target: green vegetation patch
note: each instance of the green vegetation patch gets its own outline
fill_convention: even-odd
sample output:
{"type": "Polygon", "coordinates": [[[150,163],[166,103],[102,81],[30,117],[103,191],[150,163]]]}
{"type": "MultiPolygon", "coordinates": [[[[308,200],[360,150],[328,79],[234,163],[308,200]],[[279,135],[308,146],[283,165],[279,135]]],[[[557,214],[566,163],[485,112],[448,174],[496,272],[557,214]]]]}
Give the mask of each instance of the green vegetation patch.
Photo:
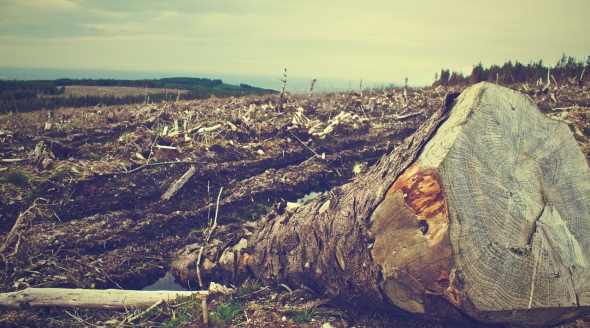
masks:
{"type": "Polygon", "coordinates": [[[325,314],[318,310],[314,308],[311,309],[299,311],[294,311],[293,314],[293,321],[297,324],[302,324],[317,320],[322,318],[326,315],[325,314]]]}
{"type": "Polygon", "coordinates": [[[2,180],[3,182],[10,183],[16,186],[17,187],[21,188],[27,185],[29,180],[29,176],[19,171],[10,171],[2,180]]]}
{"type": "Polygon", "coordinates": [[[187,297],[182,297],[177,299],[176,302],[182,306],[171,310],[171,316],[169,321],[161,323],[160,327],[179,327],[192,322],[198,321],[202,317],[202,313],[201,302],[194,297],[189,296],[187,297]]]}
{"type": "Polygon", "coordinates": [[[261,285],[257,281],[248,279],[240,286],[237,293],[237,297],[241,297],[242,298],[251,296],[252,294],[260,289],[261,285]]]}
{"type": "Polygon", "coordinates": [[[238,316],[243,310],[243,305],[235,300],[230,300],[230,301],[222,303],[210,314],[212,321],[217,324],[228,324],[238,316]]]}

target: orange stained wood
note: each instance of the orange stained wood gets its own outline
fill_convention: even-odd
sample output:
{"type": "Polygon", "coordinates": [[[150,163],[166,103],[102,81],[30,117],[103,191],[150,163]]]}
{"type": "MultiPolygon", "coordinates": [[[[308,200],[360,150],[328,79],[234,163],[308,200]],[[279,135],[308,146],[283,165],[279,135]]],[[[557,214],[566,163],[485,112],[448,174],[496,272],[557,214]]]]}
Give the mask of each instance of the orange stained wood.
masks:
{"type": "Polygon", "coordinates": [[[417,161],[401,174],[388,191],[386,197],[399,190],[403,193],[405,203],[413,211],[420,221],[424,220],[426,222],[417,222],[417,225],[431,245],[437,244],[448,230],[448,221],[447,207],[442,187],[439,176],[436,170],[432,169],[423,169],[417,161]]]}

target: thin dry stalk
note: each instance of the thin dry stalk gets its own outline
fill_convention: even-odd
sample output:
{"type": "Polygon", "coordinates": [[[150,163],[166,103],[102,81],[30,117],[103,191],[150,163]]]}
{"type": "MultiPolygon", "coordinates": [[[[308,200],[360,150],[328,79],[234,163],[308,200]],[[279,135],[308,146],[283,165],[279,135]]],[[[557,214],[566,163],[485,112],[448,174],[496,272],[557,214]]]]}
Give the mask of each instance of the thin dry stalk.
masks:
{"type": "Polygon", "coordinates": [[[552,75],[551,74],[551,79],[552,79],[555,85],[555,89],[556,89],[558,88],[558,84],[554,76],[552,75]]]}
{"type": "Polygon", "coordinates": [[[209,325],[208,315],[207,298],[203,298],[202,301],[203,320],[205,326],[208,327],[209,325]]]}
{"type": "Polygon", "coordinates": [[[213,233],[217,226],[217,222],[219,206],[220,198],[221,194],[223,190],[223,187],[221,187],[218,195],[214,220],[210,225],[208,230],[208,234],[205,240],[205,242],[201,247],[199,251],[199,254],[197,258],[196,269],[196,273],[199,285],[202,290],[204,288],[203,283],[200,272],[200,265],[202,256],[204,249],[204,245],[208,243],[213,233]]]}
{"type": "Polygon", "coordinates": [[[321,157],[317,152],[308,146],[299,138],[294,134],[290,134],[295,138],[304,146],[315,154],[315,156],[321,157]]]}
{"type": "Polygon", "coordinates": [[[211,201],[212,199],[211,194],[211,190],[210,181],[208,181],[207,188],[207,192],[208,198],[207,196],[208,213],[208,217],[207,215],[208,220],[207,220],[209,228],[212,224],[211,217],[211,205],[212,205],[211,201]]]}
{"type": "Polygon", "coordinates": [[[542,91],[545,92],[547,92],[549,90],[550,84],[550,74],[551,70],[549,66],[547,74],[547,82],[545,86],[542,91]]]}
{"type": "Polygon", "coordinates": [[[204,248],[204,246],[203,244],[200,248],[199,254],[197,258],[196,269],[196,273],[199,285],[199,288],[202,289],[204,288],[203,283],[200,272],[200,265],[203,252],[204,248]]]}
{"type": "Polygon", "coordinates": [[[211,226],[206,239],[206,243],[208,243],[212,235],[218,224],[217,223],[219,206],[220,198],[221,195],[223,190],[223,187],[221,187],[217,198],[216,208],[214,220],[212,226],[211,226]]]}
{"type": "Polygon", "coordinates": [[[149,163],[150,159],[151,159],[153,154],[154,154],[153,150],[157,142],[158,138],[157,132],[156,135],[152,144],[150,148],[150,153],[146,161],[146,163],[149,163]]]}
{"type": "Polygon", "coordinates": [[[405,81],[404,90],[403,94],[407,105],[408,102],[408,94],[407,89],[408,79],[406,76],[405,81]]]}
{"type": "Polygon", "coordinates": [[[277,106],[277,110],[279,110],[284,106],[282,105],[286,102],[285,95],[285,90],[287,79],[287,68],[284,69],[283,79],[278,79],[283,82],[281,92],[279,96],[279,100],[277,106]]]}
{"type": "Polygon", "coordinates": [[[89,326],[90,324],[78,316],[76,315],[74,315],[67,311],[64,311],[75,320],[81,324],[85,327],[89,326]]]}
{"type": "Polygon", "coordinates": [[[144,315],[163,304],[165,301],[162,299],[161,299],[151,306],[143,311],[142,311],[135,315],[130,317],[125,321],[129,322],[133,322],[140,318],[144,315]]]}

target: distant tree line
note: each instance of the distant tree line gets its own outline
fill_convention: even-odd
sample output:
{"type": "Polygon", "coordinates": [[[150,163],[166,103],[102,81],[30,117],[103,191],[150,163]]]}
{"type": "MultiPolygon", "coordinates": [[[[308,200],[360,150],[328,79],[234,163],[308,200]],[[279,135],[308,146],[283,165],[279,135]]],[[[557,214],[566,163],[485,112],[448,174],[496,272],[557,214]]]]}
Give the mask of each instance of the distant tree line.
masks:
{"type": "Polygon", "coordinates": [[[66,88],[57,88],[54,83],[47,81],[0,81],[0,101],[21,100],[29,99],[37,97],[39,95],[62,95],[66,88]]]}
{"type": "Polygon", "coordinates": [[[464,76],[461,72],[451,71],[448,69],[442,69],[440,73],[435,74],[435,81],[432,86],[464,86],[484,81],[492,82],[505,85],[520,83],[535,83],[541,79],[545,84],[549,70],[551,76],[560,83],[582,84],[590,80],[590,72],[585,71],[590,64],[590,55],[585,61],[563,54],[559,61],[553,67],[545,66],[542,60],[535,62],[531,62],[525,65],[517,60],[514,64],[512,61],[505,62],[502,66],[492,65],[486,69],[481,62],[473,67],[470,75],[464,76]]]}
{"type": "Polygon", "coordinates": [[[190,90],[196,86],[200,86],[212,88],[223,84],[222,80],[218,79],[197,78],[181,77],[175,77],[173,78],[165,78],[158,80],[164,83],[166,88],[183,89],[190,90]]]}
{"type": "Polygon", "coordinates": [[[74,85],[89,86],[108,86],[131,87],[154,88],[183,89],[188,90],[196,86],[214,87],[223,84],[222,80],[218,79],[197,78],[185,77],[173,77],[171,78],[133,80],[109,79],[70,79],[66,78],[49,81],[44,81],[53,83],[57,86],[70,86],[74,85]]]}
{"type": "Polygon", "coordinates": [[[131,80],[109,79],[76,79],[63,78],[50,81],[57,86],[100,86],[107,87],[111,86],[124,87],[161,88],[165,88],[165,83],[158,80],[131,80]]]}
{"type": "MultiPolygon", "coordinates": [[[[223,97],[240,96],[250,94],[276,93],[275,90],[264,89],[242,84],[238,86],[226,84],[217,79],[178,77],[154,80],[79,79],[38,80],[34,81],[0,81],[0,114],[11,112],[25,112],[42,109],[53,109],[63,107],[72,107],[76,108],[100,105],[121,105],[145,102],[148,98],[144,95],[132,95],[118,96],[108,95],[64,96],[65,88],[72,85],[95,86],[106,86],[181,89],[189,91],[181,96],[183,100],[204,99],[212,96],[223,97]]],[[[149,93],[149,102],[158,102],[175,99],[173,93],[149,93]]]]}
{"type": "MultiPolygon", "coordinates": [[[[75,108],[95,106],[99,104],[103,106],[131,104],[136,103],[143,103],[147,98],[143,95],[126,95],[116,97],[112,95],[87,95],[85,96],[77,96],[39,97],[35,97],[23,99],[8,99],[4,98],[0,99],[0,114],[11,112],[26,112],[43,109],[54,109],[64,107],[71,107],[75,108]]],[[[148,94],[150,102],[160,102],[166,100],[167,94],[163,93],[148,94]]]]}

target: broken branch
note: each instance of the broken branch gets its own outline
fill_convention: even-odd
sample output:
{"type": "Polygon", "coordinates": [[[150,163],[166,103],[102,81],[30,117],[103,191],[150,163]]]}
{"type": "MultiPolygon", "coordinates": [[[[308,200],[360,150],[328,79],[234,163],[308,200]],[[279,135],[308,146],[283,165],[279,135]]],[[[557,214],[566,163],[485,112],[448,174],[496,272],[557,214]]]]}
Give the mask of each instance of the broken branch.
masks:
{"type": "Polygon", "coordinates": [[[167,200],[174,196],[178,190],[182,188],[187,181],[193,176],[196,171],[196,167],[195,165],[191,165],[191,166],[187,172],[185,172],[181,178],[174,182],[174,184],[162,195],[161,199],[163,200],[167,200]]]}
{"type": "Polygon", "coordinates": [[[7,309],[22,309],[34,307],[52,306],[65,307],[75,307],[93,309],[120,310],[132,308],[148,308],[158,301],[163,300],[167,301],[175,299],[180,296],[182,297],[193,296],[201,300],[206,298],[209,293],[208,291],[148,291],[126,290],[111,289],[103,290],[79,289],[55,288],[28,288],[17,292],[3,293],[0,294],[0,307],[7,309]]]}

